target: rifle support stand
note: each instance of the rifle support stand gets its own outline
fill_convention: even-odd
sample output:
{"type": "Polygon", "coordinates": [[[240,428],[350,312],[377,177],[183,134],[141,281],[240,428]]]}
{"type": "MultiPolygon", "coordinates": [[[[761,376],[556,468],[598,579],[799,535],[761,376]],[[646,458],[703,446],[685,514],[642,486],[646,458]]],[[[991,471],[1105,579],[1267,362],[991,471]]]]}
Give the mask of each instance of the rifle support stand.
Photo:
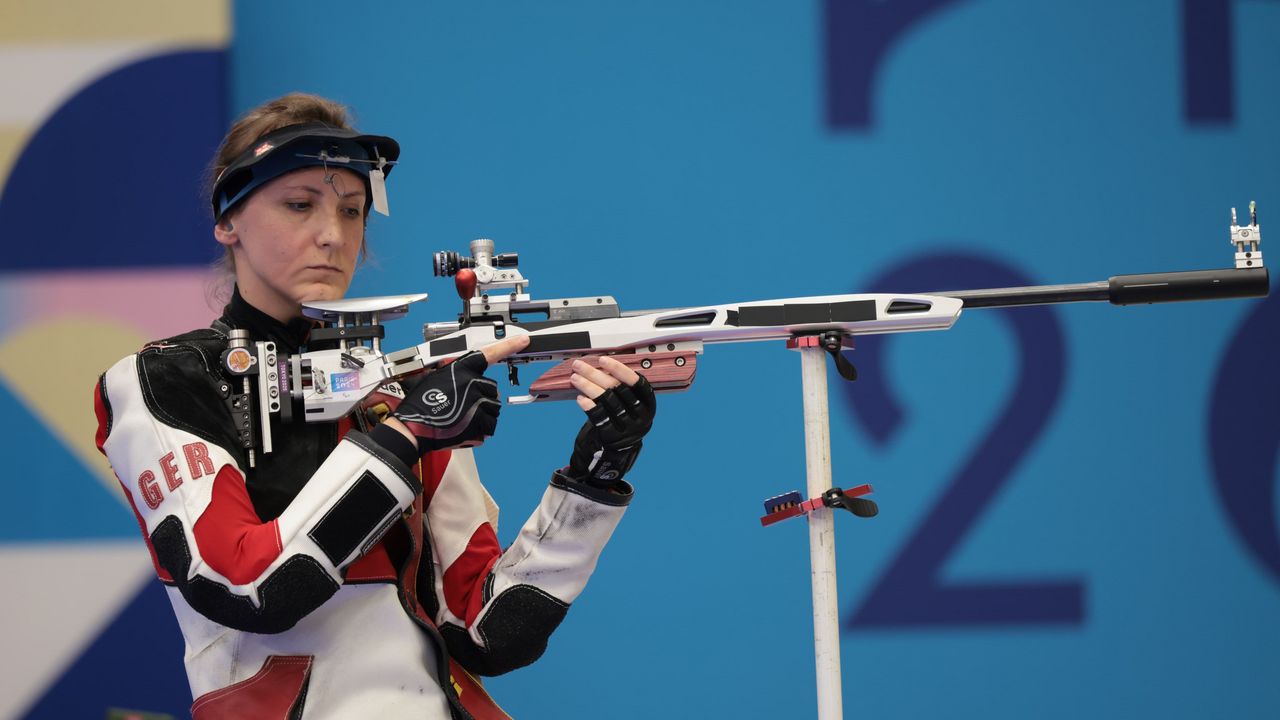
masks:
{"type": "MultiPolygon", "coordinates": [[[[807,513],[809,529],[818,715],[819,720],[840,720],[842,716],[842,688],[841,681],[839,624],[833,508],[819,507],[807,513]]],[[[826,357],[828,351],[811,335],[788,341],[788,347],[799,350],[801,357],[807,492],[810,497],[818,496],[832,487],[826,357]]]]}

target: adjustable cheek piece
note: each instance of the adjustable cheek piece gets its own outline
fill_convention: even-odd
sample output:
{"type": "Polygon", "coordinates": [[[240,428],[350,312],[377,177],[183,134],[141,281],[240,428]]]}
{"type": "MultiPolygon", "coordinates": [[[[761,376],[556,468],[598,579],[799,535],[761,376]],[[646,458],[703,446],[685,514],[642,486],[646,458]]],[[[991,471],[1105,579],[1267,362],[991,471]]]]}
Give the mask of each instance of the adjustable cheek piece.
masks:
{"type": "Polygon", "coordinates": [[[308,343],[336,343],[335,350],[312,350],[301,354],[278,353],[274,342],[253,341],[246,330],[230,329],[227,348],[220,361],[226,381],[220,387],[250,467],[255,467],[255,452],[272,453],[271,419],[274,414],[283,422],[333,422],[350,415],[362,432],[379,423],[378,404],[383,403],[384,414],[405,398],[403,387],[393,381],[362,389],[361,374],[366,364],[383,358],[381,343],[386,331],[383,323],[407,315],[410,304],[427,298],[423,294],[306,302],[302,308],[304,317],[326,325],[312,328],[308,343]]]}

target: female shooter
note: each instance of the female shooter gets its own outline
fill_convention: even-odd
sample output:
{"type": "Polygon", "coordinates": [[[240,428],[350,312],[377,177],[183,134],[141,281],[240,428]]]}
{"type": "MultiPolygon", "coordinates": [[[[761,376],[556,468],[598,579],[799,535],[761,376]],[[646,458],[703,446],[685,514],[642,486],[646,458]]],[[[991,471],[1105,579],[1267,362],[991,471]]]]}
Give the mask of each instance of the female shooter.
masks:
{"type": "Polygon", "coordinates": [[[630,469],[652,420],[656,403],[646,380],[607,357],[599,370],[578,362],[573,382],[588,420],[578,434],[568,466],[555,471],[540,503],[510,548],[500,549],[495,530],[497,508],[479,480],[471,449],[493,433],[501,404],[485,368],[522,349],[528,338],[510,338],[405,383],[403,402],[371,422],[364,412],[337,423],[271,422],[275,449],[251,462],[232,407],[240,399],[222,361],[233,331],[247,331],[251,341],[273,341],[282,354],[302,351],[315,324],[301,315],[302,303],[342,298],[365,248],[367,212],[385,205],[385,177],[400,154],[394,139],[352,131],[344,107],[315,96],[292,94],[255,108],[234,124],[213,161],[213,233],[235,282],[230,301],[212,326],[149,344],[104,372],[96,388],[97,440],[125,489],[183,632],[194,718],[490,718],[505,717],[472,674],[499,674],[535,661],[590,575],[633,493],[617,471],[630,469]]]}

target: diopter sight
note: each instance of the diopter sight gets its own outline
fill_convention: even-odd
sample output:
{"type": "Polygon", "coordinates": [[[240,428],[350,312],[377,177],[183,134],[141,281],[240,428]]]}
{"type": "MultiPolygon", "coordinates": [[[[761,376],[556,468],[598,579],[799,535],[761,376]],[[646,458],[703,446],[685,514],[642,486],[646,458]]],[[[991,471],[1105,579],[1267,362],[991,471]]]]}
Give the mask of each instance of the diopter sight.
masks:
{"type": "Polygon", "coordinates": [[[439,251],[433,254],[433,268],[435,276],[454,277],[460,269],[471,269],[476,272],[478,284],[485,285],[495,282],[525,282],[516,268],[519,260],[517,253],[504,253],[495,255],[493,251],[494,243],[492,239],[477,239],[470,242],[472,256],[468,257],[452,251],[439,251]]]}

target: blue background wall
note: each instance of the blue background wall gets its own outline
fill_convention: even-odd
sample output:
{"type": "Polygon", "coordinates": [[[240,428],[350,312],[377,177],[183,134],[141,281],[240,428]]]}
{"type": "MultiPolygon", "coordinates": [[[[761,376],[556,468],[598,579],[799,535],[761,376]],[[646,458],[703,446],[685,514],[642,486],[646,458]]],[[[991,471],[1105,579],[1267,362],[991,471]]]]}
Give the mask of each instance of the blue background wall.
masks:
{"type": "MultiPolygon", "coordinates": [[[[1229,266],[1228,209],[1258,199],[1263,226],[1280,211],[1279,2],[1211,0],[1023,3],[1010,0],[645,3],[403,3],[358,16],[347,3],[238,3],[227,63],[232,114],[291,89],[323,93],[353,105],[362,129],[396,135],[405,151],[390,184],[392,217],[370,223],[373,256],[352,294],[429,291],[434,298],[389,334],[408,345],[422,323],[456,313],[451,283],[431,277],[430,252],[492,236],[501,251],[518,251],[536,297],[610,293],[629,309],[880,289],[921,290],[1098,280],[1113,274],[1229,266]]],[[[1275,717],[1280,710],[1280,539],[1277,535],[1277,300],[1122,308],[1087,306],[967,312],[952,332],[863,341],[855,353],[863,379],[832,387],[832,441],[837,484],[875,483],[881,516],[838,524],[845,706],[849,717],[1275,717]]],[[[662,397],[659,419],[634,478],[640,492],[591,584],[539,663],[489,685],[515,717],[806,717],[814,714],[807,538],[802,522],[759,528],[760,500],[804,485],[798,358],[773,344],[711,348],[691,393],[662,397]]],[[[503,508],[502,539],[510,540],[568,450],[580,415],[570,405],[511,408],[479,459],[489,487],[503,508]]]]}
{"type": "MultiPolygon", "coordinates": [[[[428,253],[484,235],[519,253],[539,297],[609,292],[633,309],[877,288],[918,290],[1094,280],[1118,273],[1229,266],[1228,208],[1258,198],[1264,223],[1279,202],[1279,4],[1263,2],[828,2],[422,4],[376,29],[376,51],[323,41],[342,5],[239,5],[230,59],[234,109],[298,87],[333,95],[357,107],[364,128],[395,133],[406,149],[393,183],[393,217],[371,231],[379,263],[363,274],[357,292],[434,290],[426,317],[455,313],[450,283],[429,277],[428,253]]],[[[851,717],[1275,716],[1280,710],[1276,477],[1276,310],[1257,301],[1122,309],[1092,306],[967,314],[953,332],[863,343],[861,381],[833,394],[834,475],[842,483],[875,482],[883,515],[839,527],[845,697],[851,717]]],[[[813,711],[806,536],[802,525],[758,528],[760,499],[804,484],[797,358],[777,346],[712,348],[692,393],[664,398],[659,426],[635,477],[641,493],[587,592],[541,664],[493,683],[516,716],[707,717],[803,717],[813,711]]],[[[571,408],[512,409],[481,465],[506,514],[506,538],[536,499],[546,470],[563,459],[575,421],[571,408]]]]}

